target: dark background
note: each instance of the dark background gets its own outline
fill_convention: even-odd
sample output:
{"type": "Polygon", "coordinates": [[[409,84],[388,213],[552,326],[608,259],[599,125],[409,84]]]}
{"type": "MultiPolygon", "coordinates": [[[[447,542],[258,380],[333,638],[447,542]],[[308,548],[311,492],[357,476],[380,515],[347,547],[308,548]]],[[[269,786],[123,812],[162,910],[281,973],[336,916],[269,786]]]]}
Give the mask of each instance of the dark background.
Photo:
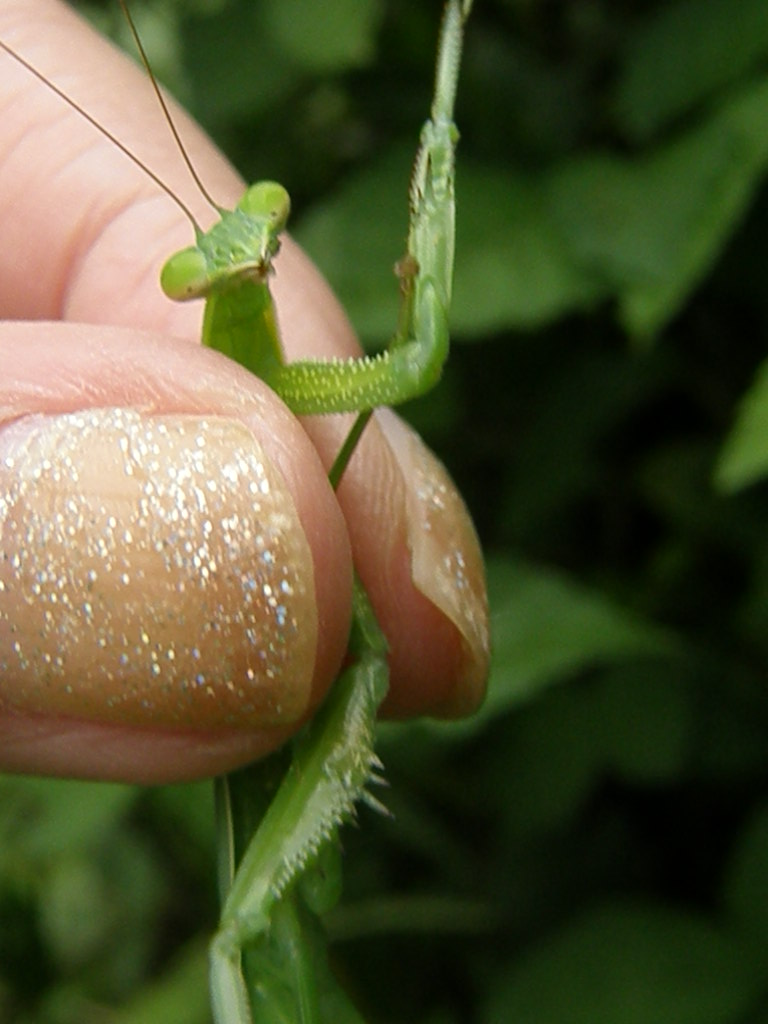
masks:
{"type": "MultiPolygon", "coordinates": [[[[488,557],[495,652],[489,700],[479,716],[465,724],[386,726],[380,738],[393,821],[362,811],[359,829],[346,831],[346,898],[329,921],[339,971],[371,1024],[754,1024],[768,1023],[768,576],[768,370],[760,371],[766,351],[768,236],[768,6],[764,0],[477,0],[468,32],[457,116],[461,129],[453,354],[438,392],[405,410],[455,475],[472,508],[488,557]]],[[[429,100],[440,3],[423,0],[227,0],[137,3],[133,10],[157,72],[194,111],[248,178],[277,177],[294,199],[293,230],[328,274],[367,344],[383,343],[393,327],[398,292],[390,270],[404,243],[408,168],[429,100]]],[[[0,1020],[21,1024],[193,1024],[208,1021],[204,946],[215,922],[212,809],[208,785],[148,789],[0,778],[0,1020]]],[[[105,30],[126,34],[113,0],[87,8],[105,30]]]]}

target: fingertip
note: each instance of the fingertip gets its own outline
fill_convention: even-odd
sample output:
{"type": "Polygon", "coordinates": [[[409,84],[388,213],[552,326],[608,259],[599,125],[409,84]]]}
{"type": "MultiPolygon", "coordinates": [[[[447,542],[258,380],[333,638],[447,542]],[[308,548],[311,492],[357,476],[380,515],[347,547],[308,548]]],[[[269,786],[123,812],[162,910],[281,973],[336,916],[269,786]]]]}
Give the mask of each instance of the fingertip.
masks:
{"type": "MultiPolygon", "coordinates": [[[[379,410],[369,425],[340,485],[338,496],[346,517],[356,565],[390,645],[391,686],[382,713],[399,719],[424,715],[453,718],[472,713],[483,699],[489,663],[488,610],[482,554],[468,512],[446,470],[414,433],[389,410],[379,410]]],[[[323,443],[330,448],[330,438],[324,434],[323,443]]]]}
{"type": "Polygon", "coordinates": [[[415,432],[389,410],[382,413],[385,439],[393,452],[405,480],[406,524],[410,579],[414,587],[446,622],[435,625],[436,634],[444,636],[445,649],[451,652],[450,667],[445,668],[443,692],[435,695],[430,713],[438,717],[456,718],[471,714],[483,700],[490,662],[489,612],[483,555],[469,512],[446,469],[415,432]]]}

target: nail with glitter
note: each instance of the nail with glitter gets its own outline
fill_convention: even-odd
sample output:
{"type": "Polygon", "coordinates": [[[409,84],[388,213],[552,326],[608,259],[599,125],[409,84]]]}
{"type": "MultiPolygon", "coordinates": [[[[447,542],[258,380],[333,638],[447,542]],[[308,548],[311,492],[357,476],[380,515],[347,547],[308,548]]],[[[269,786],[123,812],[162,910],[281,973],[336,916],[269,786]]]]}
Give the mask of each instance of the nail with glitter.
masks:
{"type": "Polygon", "coordinates": [[[260,728],[297,721],[309,703],[318,629],[311,553],[288,488],[245,424],[232,419],[181,415],[148,416],[131,409],[104,408],[57,416],[28,416],[0,431],[0,706],[25,712],[172,729],[260,728]]]}
{"type": "Polygon", "coordinates": [[[415,433],[390,411],[381,410],[379,415],[387,442],[395,455],[407,483],[408,522],[408,544],[411,555],[411,577],[416,588],[441,610],[456,627],[461,635],[464,660],[459,684],[452,698],[441,711],[447,716],[459,716],[471,713],[482,700],[488,675],[490,654],[489,619],[483,556],[475,530],[464,502],[445,468],[415,433]]]}

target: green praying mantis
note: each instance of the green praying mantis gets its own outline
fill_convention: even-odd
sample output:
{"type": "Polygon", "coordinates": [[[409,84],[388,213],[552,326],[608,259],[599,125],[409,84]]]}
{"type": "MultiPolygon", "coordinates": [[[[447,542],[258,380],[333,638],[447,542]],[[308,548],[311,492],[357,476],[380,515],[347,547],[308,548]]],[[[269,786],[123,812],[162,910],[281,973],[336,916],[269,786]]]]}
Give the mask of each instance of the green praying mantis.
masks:
{"type": "MultiPolygon", "coordinates": [[[[320,711],[290,747],[249,768],[216,781],[221,920],[210,948],[210,985],[215,1024],[250,1024],[292,1021],[301,1024],[359,1024],[363,1019],[338,985],[328,965],[321,915],[333,906],[340,892],[339,828],[353,818],[358,801],[383,809],[368,789],[380,767],[373,746],[376,713],[388,689],[387,644],[362,585],[356,579],[347,665],[320,711]]],[[[449,350],[448,322],[454,254],[454,160],[458,134],[453,118],[464,25],[473,0],[448,0],[440,33],[432,109],[422,131],[410,185],[410,215],[406,251],[397,268],[402,301],[394,335],[381,354],[345,361],[285,363],[269,283],[291,205],[287,191],[276,182],[260,182],[249,188],[232,212],[216,207],[220,220],[204,233],[193,220],[195,244],[169,258],[161,273],[162,290],[173,300],[205,299],[202,343],[236,360],[268,384],[296,414],[359,414],[328,475],[336,487],[374,408],[403,402],[427,391],[437,382],[449,350]]]]}

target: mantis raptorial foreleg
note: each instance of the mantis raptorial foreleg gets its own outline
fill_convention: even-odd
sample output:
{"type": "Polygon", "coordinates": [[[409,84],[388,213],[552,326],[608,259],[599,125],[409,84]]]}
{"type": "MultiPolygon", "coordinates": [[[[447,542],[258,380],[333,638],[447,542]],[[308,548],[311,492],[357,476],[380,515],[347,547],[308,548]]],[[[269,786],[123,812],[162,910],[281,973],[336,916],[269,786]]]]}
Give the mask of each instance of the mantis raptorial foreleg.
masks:
{"type": "MultiPolygon", "coordinates": [[[[255,999],[263,1014],[254,1019],[283,1019],[273,1016],[276,1008],[294,999],[293,1014],[284,1019],[308,1022],[332,1021],[342,1024],[360,1019],[350,1009],[344,1018],[321,1015],[319,999],[328,999],[328,973],[315,963],[322,952],[312,940],[313,914],[331,907],[339,890],[334,877],[337,829],[353,816],[355,803],[361,797],[377,805],[365,791],[378,765],[372,744],[376,711],[388,688],[386,645],[362,587],[355,586],[350,654],[356,662],[341,675],[322,709],[295,744],[292,762],[246,849],[225,898],[219,928],[211,949],[211,985],[216,1022],[250,1022],[248,1007],[255,999]],[[251,996],[239,963],[242,947],[262,938],[261,965],[247,973],[255,979],[251,996]],[[304,949],[304,935],[309,934],[310,956],[304,949]],[[276,927],[282,941],[271,943],[276,927]],[[302,963],[302,951],[309,961],[302,963]]],[[[264,773],[264,766],[256,765],[255,774],[264,773]]]]}
{"type": "Polygon", "coordinates": [[[323,414],[367,410],[381,405],[402,403],[430,389],[438,381],[448,350],[449,338],[447,317],[451,294],[454,242],[454,153],[458,134],[452,117],[464,23],[470,4],[453,0],[446,7],[438,56],[435,95],[429,120],[424,125],[410,188],[411,215],[406,256],[399,265],[402,287],[402,307],[396,331],[385,351],[376,356],[342,361],[297,361],[286,365],[275,326],[267,280],[290,206],[286,191],[274,183],[260,183],[250,188],[233,213],[227,213],[208,233],[198,235],[196,245],[173,256],[163,269],[162,284],[167,294],[176,299],[206,298],[203,342],[230,355],[265,380],[296,414],[323,414]]]}

